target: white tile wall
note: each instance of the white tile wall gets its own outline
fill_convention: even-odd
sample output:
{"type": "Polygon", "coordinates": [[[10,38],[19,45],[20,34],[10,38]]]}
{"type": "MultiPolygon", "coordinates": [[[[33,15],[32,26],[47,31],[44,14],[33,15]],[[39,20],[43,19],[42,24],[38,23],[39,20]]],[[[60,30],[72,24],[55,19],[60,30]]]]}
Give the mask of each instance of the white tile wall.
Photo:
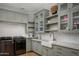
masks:
{"type": "Polygon", "coordinates": [[[78,43],[79,45],[79,34],[77,33],[78,34],[74,33],[63,33],[58,32],[54,33],[54,35],[57,41],[65,42],[78,43]]]}
{"type": "MultiPolygon", "coordinates": [[[[55,32],[54,35],[54,39],[55,37],[56,41],[61,42],[67,42],[79,44],[79,34],[77,33],[78,34],[74,33],[67,33],[59,32],[55,32]]],[[[40,36],[44,39],[46,39],[44,38],[49,39],[48,34],[46,34],[46,33],[40,36]]],[[[53,33],[52,32],[52,34],[53,34],[53,33]]]]}

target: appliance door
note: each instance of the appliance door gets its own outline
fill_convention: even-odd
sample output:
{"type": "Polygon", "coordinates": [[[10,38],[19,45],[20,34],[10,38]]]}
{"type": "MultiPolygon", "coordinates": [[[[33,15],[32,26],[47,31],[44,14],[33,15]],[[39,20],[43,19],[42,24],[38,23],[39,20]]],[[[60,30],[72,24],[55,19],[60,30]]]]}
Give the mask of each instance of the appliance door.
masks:
{"type": "Polygon", "coordinates": [[[25,53],[26,53],[26,40],[15,40],[15,54],[18,55],[25,53]]]}
{"type": "Polygon", "coordinates": [[[1,40],[0,43],[0,55],[3,56],[11,56],[15,54],[12,52],[14,52],[13,47],[13,45],[12,40],[1,40]]]}

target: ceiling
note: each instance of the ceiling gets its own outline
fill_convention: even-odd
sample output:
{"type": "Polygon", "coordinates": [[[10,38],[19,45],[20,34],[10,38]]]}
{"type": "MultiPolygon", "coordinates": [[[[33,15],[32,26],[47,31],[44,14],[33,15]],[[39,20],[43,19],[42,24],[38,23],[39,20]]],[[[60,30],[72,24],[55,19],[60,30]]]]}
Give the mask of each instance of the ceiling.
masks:
{"type": "MultiPolygon", "coordinates": [[[[16,10],[26,13],[33,13],[41,9],[50,9],[51,6],[55,4],[53,3],[0,3],[1,6],[2,4],[3,8],[5,6],[10,7],[7,9],[14,8],[16,10]]],[[[6,8],[7,7],[5,7],[5,8],[6,8]]]]}

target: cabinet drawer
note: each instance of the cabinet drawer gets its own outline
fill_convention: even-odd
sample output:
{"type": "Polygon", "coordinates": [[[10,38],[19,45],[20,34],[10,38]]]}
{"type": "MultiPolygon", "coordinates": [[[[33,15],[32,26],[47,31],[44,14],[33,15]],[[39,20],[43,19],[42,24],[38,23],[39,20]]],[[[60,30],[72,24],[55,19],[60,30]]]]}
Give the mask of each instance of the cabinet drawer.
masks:
{"type": "Polygon", "coordinates": [[[79,51],[78,50],[70,49],[72,48],[60,47],[62,48],[58,47],[57,46],[57,50],[60,52],[61,51],[63,55],[68,56],[78,56],[79,55],[79,51]]]}
{"type": "Polygon", "coordinates": [[[72,49],[70,49],[70,55],[73,56],[79,56],[79,51],[72,49]]]}
{"type": "Polygon", "coordinates": [[[56,55],[65,56],[71,55],[70,54],[69,50],[70,51],[68,48],[67,48],[59,46],[57,46],[56,49],[56,55]]]}

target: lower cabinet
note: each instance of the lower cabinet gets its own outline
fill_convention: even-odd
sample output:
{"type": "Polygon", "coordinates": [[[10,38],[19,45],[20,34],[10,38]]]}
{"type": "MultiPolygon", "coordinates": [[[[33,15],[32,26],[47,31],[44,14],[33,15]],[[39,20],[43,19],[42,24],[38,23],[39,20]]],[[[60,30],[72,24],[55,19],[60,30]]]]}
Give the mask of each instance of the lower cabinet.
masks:
{"type": "Polygon", "coordinates": [[[72,49],[68,49],[69,51],[68,50],[69,54],[67,55],[72,56],[79,56],[79,50],[72,49]]]}
{"type": "Polygon", "coordinates": [[[42,54],[43,56],[47,56],[48,54],[48,48],[44,46],[42,46],[42,54]]]}
{"type": "Polygon", "coordinates": [[[79,56],[79,50],[74,49],[61,46],[55,45],[52,46],[52,48],[49,48],[41,45],[41,42],[36,41],[32,41],[32,50],[37,53],[43,56],[79,56]]]}
{"type": "Polygon", "coordinates": [[[65,47],[60,46],[56,46],[55,48],[55,52],[56,56],[79,56],[79,50],[77,50],[65,47]]]}
{"type": "Polygon", "coordinates": [[[56,50],[54,45],[52,48],[48,48],[48,56],[56,56],[56,50]]]}
{"type": "Polygon", "coordinates": [[[26,52],[31,51],[32,51],[32,44],[31,39],[26,39],[26,52]]]}
{"type": "Polygon", "coordinates": [[[32,39],[32,50],[37,53],[41,55],[42,55],[42,46],[40,41],[33,41],[32,39]]]}

